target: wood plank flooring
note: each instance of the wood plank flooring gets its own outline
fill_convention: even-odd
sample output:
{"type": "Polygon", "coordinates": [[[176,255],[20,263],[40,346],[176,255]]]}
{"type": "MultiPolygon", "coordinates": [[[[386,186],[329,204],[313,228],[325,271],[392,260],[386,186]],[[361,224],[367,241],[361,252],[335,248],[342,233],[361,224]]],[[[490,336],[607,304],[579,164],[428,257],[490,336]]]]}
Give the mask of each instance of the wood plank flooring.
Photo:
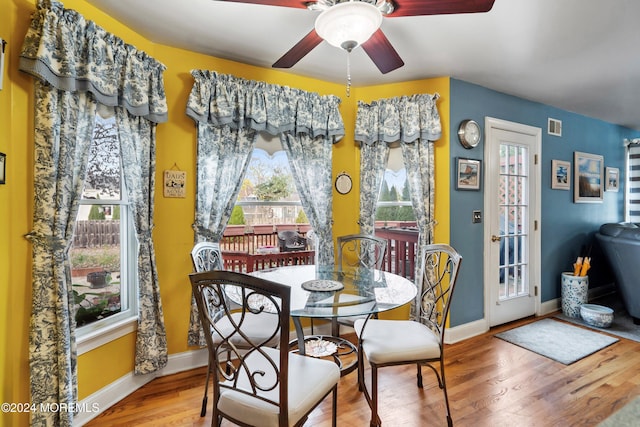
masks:
{"type": "MultiPolygon", "coordinates": [[[[624,339],[586,358],[567,366],[494,337],[495,333],[540,319],[530,318],[495,328],[491,332],[445,347],[446,371],[452,415],[455,426],[490,427],[547,427],[594,426],[640,394],[640,343],[624,339]]],[[[153,380],[93,420],[86,426],[211,426],[211,409],[203,419],[199,416],[206,369],[201,368],[153,380]]],[[[424,389],[417,389],[414,366],[384,368],[379,372],[380,414],[384,426],[446,426],[443,396],[431,371],[424,370],[424,389]]],[[[341,378],[338,391],[338,426],[368,426],[370,414],[366,401],[357,388],[355,372],[341,378]]],[[[305,426],[330,426],[331,402],[328,398],[310,416],[305,426]]],[[[232,425],[224,421],[223,426],[232,425]]]]}

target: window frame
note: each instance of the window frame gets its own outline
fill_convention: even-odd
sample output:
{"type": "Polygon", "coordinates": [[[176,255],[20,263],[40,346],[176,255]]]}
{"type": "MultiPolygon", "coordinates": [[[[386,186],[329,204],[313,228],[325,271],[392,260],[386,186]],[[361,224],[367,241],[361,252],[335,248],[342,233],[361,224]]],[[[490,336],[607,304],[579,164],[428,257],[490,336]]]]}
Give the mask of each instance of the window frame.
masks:
{"type": "Polygon", "coordinates": [[[116,199],[103,199],[81,198],[78,206],[108,205],[120,207],[120,289],[121,307],[127,307],[119,312],[106,318],[76,328],[75,335],[78,355],[85,353],[137,330],[138,316],[138,245],[134,221],[130,203],[126,189],[121,156],[120,159],[120,197],[116,199]]]}

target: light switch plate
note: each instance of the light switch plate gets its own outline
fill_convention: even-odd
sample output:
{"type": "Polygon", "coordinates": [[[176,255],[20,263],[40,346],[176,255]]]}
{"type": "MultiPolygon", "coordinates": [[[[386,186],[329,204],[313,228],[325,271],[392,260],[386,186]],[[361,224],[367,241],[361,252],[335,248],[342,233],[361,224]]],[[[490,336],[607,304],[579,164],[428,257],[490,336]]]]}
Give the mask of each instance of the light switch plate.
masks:
{"type": "Polygon", "coordinates": [[[474,210],[472,214],[472,223],[481,223],[482,221],[482,214],[480,210],[474,210]]]}

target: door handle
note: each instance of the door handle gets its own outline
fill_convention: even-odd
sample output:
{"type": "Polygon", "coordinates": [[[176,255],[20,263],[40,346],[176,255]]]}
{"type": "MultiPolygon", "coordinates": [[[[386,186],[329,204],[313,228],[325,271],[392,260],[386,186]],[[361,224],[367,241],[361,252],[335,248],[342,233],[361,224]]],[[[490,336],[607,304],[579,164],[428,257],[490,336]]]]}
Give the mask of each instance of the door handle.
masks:
{"type": "Polygon", "coordinates": [[[502,239],[501,238],[500,236],[492,235],[491,240],[493,242],[498,242],[502,239]]]}

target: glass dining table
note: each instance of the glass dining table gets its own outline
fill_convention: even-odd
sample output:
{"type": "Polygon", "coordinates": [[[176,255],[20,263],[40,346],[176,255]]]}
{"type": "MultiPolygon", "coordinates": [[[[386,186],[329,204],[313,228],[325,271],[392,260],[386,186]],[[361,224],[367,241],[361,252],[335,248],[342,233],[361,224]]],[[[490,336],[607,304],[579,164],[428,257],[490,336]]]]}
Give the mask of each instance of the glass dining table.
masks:
{"type": "Polygon", "coordinates": [[[416,297],[417,289],[413,282],[401,276],[380,270],[364,269],[346,271],[337,271],[331,267],[322,267],[314,265],[293,265],[252,272],[251,275],[286,285],[291,287],[291,315],[295,328],[297,337],[290,344],[290,349],[304,355],[333,358],[341,368],[343,376],[356,368],[357,356],[357,348],[349,340],[329,334],[314,334],[305,336],[301,318],[330,320],[337,317],[370,316],[399,307],[412,301],[416,297]]]}

